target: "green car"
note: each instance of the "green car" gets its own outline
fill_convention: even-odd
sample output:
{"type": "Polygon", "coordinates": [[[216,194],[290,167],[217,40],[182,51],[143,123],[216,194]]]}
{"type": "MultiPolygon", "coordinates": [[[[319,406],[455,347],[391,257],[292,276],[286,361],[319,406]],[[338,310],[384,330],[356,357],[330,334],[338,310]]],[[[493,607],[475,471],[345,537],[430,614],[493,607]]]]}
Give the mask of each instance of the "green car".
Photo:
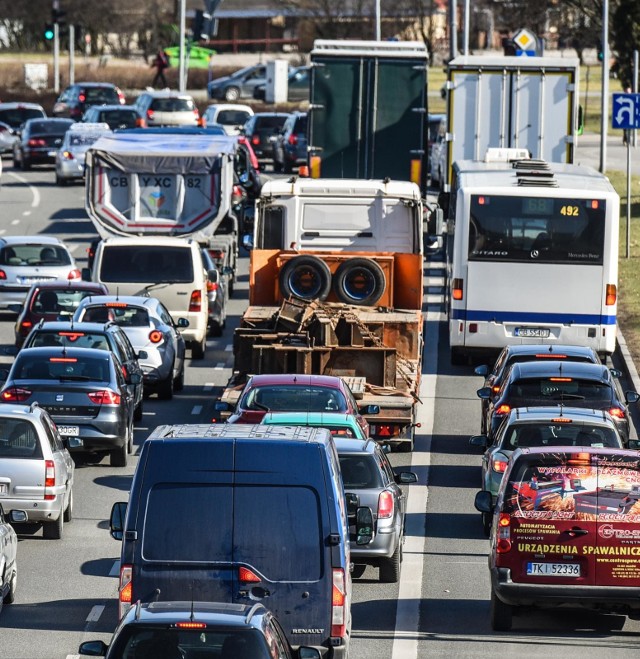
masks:
{"type": "Polygon", "coordinates": [[[262,424],[277,425],[322,427],[328,429],[334,437],[361,439],[367,439],[357,420],[353,415],[343,412],[270,412],[265,415],[261,422],[262,424]]]}

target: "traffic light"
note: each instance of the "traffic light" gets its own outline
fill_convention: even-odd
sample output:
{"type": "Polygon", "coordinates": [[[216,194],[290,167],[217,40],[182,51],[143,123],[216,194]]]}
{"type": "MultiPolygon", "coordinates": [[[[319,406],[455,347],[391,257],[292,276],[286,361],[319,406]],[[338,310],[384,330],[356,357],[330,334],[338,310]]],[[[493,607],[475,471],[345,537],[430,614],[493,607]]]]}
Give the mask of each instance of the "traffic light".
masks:
{"type": "Polygon", "coordinates": [[[43,34],[45,41],[49,41],[53,40],[54,36],[54,28],[53,24],[46,24],[44,28],[43,34]]]}
{"type": "Polygon", "coordinates": [[[596,45],[597,51],[597,58],[599,62],[600,62],[604,61],[604,57],[603,46],[601,39],[597,39],[596,45]]]}
{"type": "Polygon", "coordinates": [[[58,8],[52,8],[52,22],[60,25],[65,24],[66,11],[62,10],[58,8]]]}
{"type": "Polygon", "coordinates": [[[205,33],[205,13],[200,10],[196,10],[194,16],[192,27],[192,36],[194,40],[206,39],[209,35],[205,33]]]}

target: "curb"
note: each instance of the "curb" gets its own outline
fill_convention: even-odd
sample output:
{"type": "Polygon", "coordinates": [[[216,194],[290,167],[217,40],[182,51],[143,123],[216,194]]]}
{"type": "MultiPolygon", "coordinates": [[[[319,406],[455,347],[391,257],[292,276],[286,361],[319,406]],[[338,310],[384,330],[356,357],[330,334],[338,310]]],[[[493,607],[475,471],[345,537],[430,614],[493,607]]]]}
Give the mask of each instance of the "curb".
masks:
{"type": "MultiPolygon", "coordinates": [[[[631,355],[621,330],[618,325],[617,334],[617,343],[616,352],[619,356],[621,360],[623,368],[628,378],[632,383],[634,391],[640,392],[640,376],[631,355]]],[[[636,413],[636,409],[631,409],[632,424],[632,438],[637,438],[637,428],[635,421],[636,413]],[[634,433],[636,437],[633,437],[634,433]]]]}

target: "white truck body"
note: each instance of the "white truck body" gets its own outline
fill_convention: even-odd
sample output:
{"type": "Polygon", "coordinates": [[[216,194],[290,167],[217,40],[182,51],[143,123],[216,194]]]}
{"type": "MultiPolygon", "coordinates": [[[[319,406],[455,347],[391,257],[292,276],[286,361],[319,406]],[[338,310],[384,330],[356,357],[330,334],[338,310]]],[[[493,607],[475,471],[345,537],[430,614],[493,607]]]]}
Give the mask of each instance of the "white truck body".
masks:
{"type": "Polygon", "coordinates": [[[234,158],[237,142],[234,137],[216,135],[161,133],[115,133],[98,140],[87,153],[85,209],[102,239],[112,236],[168,236],[192,238],[201,243],[206,242],[229,213],[233,184],[234,158]]]}
{"type": "Polygon", "coordinates": [[[573,163],[579,124],[578,90],[579,76],[579,63],[578,58],[478,56],[456,57],[448,63],[447,98],[447,163],[444,174],[444,189],[449,192],[453,162],[461,160],[483,160],[488,148],[527,148],[532,158],[559,163],[573,163]]]}

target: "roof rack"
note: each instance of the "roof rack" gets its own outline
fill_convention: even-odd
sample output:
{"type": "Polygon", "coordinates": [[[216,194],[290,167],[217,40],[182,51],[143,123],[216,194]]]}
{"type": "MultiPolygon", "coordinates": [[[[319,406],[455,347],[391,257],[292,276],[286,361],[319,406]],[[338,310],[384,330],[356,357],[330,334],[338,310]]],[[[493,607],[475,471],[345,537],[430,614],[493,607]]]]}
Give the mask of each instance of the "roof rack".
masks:
{"type": "Polygon", "coordinates": [[[534,176],[527,175],[527,176],[518,177],[517,184],[520,187],[528,186],[533,187],[551,187],[555,188],[559,187],[558,182],[552,177],[537,178],[534,176]]]}

